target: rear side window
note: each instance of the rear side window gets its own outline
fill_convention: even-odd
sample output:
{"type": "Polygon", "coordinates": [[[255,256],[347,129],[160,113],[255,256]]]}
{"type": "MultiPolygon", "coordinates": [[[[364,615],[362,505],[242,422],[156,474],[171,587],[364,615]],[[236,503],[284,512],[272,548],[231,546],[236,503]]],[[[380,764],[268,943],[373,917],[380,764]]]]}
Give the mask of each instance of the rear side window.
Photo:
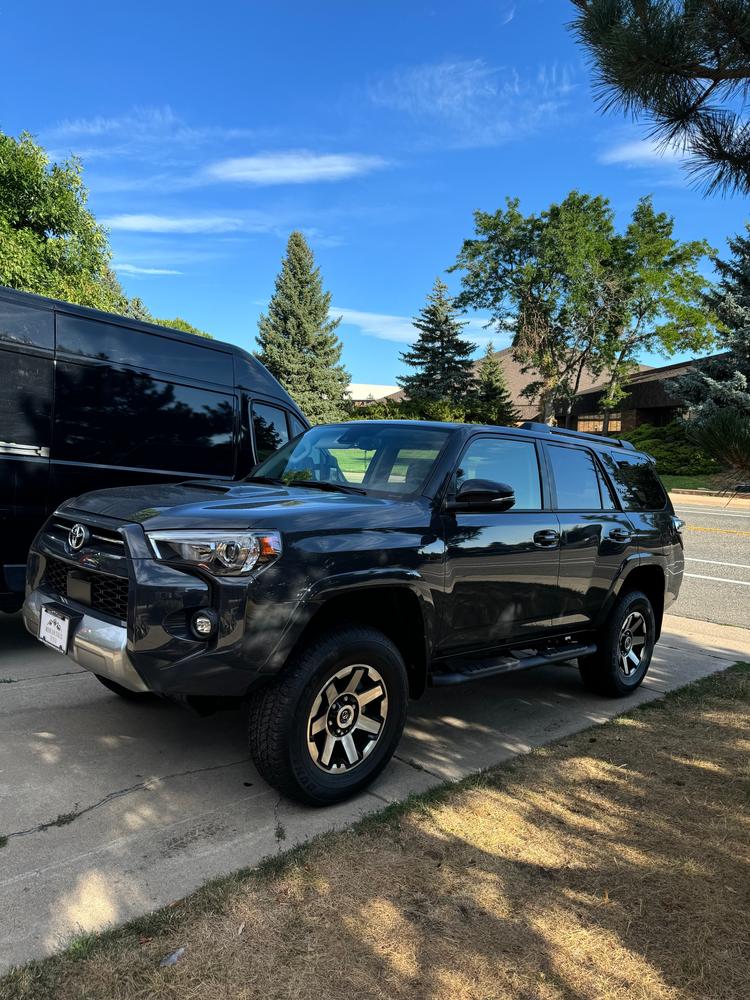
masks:
{"type": "Polygon", "coordinates": [[[602,502],[599,489],[599,476],[591,454],[587,451],[578,448],[550,446],[548,450],[551,462],[557,498],[557,508],[561,510],[602,510],[602,502]]]}
{"type": "Polygon", "coordinates": [[[0,342],[18,346],[32,346],[51,350],[54,346],[54,318],[51,311],[37,309],[0,299],[0,342]]]}
{"type": "Polygon", "coordinates": [[[234,471],[233,439],[234,415],[234,397],[229,394],[162,381],[143,374],[110,368],[57,362],[53,458],[66,461],[222,476],[232,476],[234,471]]]}
{"type": "Polygon", "coordinates": [[[652,462],[643,456],[630,454],[624,455],[608,453],[604,455],[605,464],[625,510],[662,510],[666,506],[667,498],[664,489],[659,480],[652,462]]]}
{"type": "Polygon", "coordinates": [[[283,409],[270,405],[256,402],[252,404],[252,414],[256,456],[258,463],[263,461],[289,440],[286,418],[286,413],[283,409]]]}
{"type": "Polygon", "coordinates": [[[479,437],[474,439],[468,446],[461,459],[456,474],[456,489],[465,481],[473,479],[483,479],[499,483],[506,483],[512,487],[517,498],[513,510],[541,510],[541,491],[539,469],[536,448],[533,442],[521,441],[510,438],[479,437]]]}

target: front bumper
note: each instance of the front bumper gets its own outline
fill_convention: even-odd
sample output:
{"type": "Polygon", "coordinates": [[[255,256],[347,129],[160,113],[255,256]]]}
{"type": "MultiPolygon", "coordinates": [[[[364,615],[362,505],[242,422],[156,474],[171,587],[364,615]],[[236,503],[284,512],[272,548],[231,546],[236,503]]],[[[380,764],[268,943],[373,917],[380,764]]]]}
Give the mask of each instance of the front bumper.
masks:
{"type": "MultiPolygon", "coordinates": [[[[146,692],[150,690],[130,661],[127,650],[127,629],[84,613],[79,617],[72,618],[67,655],[82,667],[98,675],[103,676],[133,692],[146,692]]],[[[38,589],[31,592],[26,598],[23,609],[24,625],[33,636],[38,637],[42,604],[56,604],[55,597],[38,589]]]]}

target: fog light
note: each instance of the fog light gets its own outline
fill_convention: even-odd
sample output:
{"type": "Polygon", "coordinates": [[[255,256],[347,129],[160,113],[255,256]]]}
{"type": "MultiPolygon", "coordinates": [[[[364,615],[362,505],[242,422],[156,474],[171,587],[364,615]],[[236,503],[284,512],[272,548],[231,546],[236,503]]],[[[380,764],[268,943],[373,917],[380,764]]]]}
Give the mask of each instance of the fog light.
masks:
{"type": "Polygon", "coordinates": [[[217,624],[217,616],[215,612],[209,609],[205,609],[197,612],[191,617],[191,629],[193,633],[197,638],[204,639],[210,638],[216,630],[217,624]]]}

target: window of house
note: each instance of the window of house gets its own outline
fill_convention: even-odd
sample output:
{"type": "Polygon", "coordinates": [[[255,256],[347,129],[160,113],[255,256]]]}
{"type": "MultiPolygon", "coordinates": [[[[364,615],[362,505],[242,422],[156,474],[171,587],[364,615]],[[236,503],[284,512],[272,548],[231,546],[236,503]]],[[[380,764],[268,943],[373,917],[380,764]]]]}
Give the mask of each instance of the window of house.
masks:
{"type": "MultiPolygon", "coordinates": [[[[604,414],[585,414],[577,417],[577,430],[582,432],[593,433],[604,433],[604,414]]],[[[622,425],[621,414],[618,410],[618,412],[611,412],[609,416],[608,429],[608,433],[620,433],[622,425]]]]}

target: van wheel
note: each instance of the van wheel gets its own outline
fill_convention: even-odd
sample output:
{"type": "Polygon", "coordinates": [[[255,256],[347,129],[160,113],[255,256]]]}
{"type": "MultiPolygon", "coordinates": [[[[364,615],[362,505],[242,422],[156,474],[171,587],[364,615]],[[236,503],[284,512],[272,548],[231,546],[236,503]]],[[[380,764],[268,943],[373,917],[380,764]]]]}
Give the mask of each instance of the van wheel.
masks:
{"type": "Polygon", "coordinates": [[[279,677],[250,700],[249,741],[251,757],[262,777],[284,795],[316,806],[332,804],[352,796],[372,782],[390,760],[401,737],[406,717],[408,698],[408,680],[404,662],[396,646],[376,629],[351,625],[313,640],[295,656],[279,677]]]}
{"type": "Polygon", "coordinates": [[[656,621],[652,605],[647,596],[639,591],[629,591],[619,598],[599,636],[597,653],[579,659],[579,670],[584,684],[589,690],[614,697],[626,696],[640,685],[648,671],[656,639],[656,621]]]}
{"type": "Polygon", "coordinates": [[[98,681],[109,690],[126,700],[137,701],[142,701],[154,697],[150,692],[139,692],[133,691],[103,676],[94,674],[98,681]]]}

